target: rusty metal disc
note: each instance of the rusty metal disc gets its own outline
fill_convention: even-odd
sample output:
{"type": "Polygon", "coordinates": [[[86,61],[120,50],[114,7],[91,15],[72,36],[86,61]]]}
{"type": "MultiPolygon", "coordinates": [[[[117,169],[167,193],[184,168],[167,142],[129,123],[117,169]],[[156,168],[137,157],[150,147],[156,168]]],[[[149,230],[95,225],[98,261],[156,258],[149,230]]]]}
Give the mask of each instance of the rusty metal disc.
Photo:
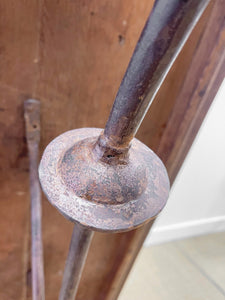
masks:
{"type": "Polygon", "coordinates": [[[74,222],[77,222],[94,230],[106,232],[118,232],[130,230],[139,226],[153,218],[161,211],[165,204],[168,197],[169,187],[169,182],[166,170],[160,159],[146,146],[135,138],[132,141],[129,151],[129,156],[126,163],[114,164],[108,164],[97,159],[93,150],[103,129],[91,128],[83,128],[66,132],[55,139],[47,146],[42,158],[39,169],[39,174],[42,187],[49,201],[68,219],[74,222]]]}

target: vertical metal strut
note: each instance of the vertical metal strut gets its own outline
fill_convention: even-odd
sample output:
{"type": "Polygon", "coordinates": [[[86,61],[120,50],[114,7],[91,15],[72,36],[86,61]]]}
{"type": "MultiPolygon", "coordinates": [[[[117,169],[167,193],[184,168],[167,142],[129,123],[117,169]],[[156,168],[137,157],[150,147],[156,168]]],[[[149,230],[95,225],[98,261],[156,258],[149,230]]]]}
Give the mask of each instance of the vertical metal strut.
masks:
{"type": "Polygon", "coordinates": [[[82,272],[86,259],[91,240],[94,232],[78,224],[75,223],[72,235],[71,242],[65,268],[63,280],[59,298],[59,300],[74,300],[76,295],[81,276],[82,272]]]}
{"type": "Polygon", "coordinates": [[[76,224],[74,228],[59,300],[74,300],[77,290],[92,234],[90,230],[106,232],[120,232],[134,229],[155,218],[165,205],[169,191],[169,182],[166,170],[159,158],[149,149],[134,137],[151,103],[175,59],[210,0],[157,0],[144,28],[118,92],[104,131],[96,128],[85,128],[69,131],[56,138],[47,147],[40,163],[39,174],[42,187],[49,201],[67,218],[76,224]]]}
{"type": "Polygon", "coordinates": [[[40,102],[36,100],[32,99],[28,99],[24,104],[24,108],[25,112],[24,114],[26,127],[26,138],[28,147],[29,159],[30,188],[31,208],[31,245],[32,267],[32,300],[45,300],[44,276],[43,257],[43,252],[41,223],[42,219],[41,206],[41,192],[38,175],[39,150],[40,132],[40,102]]]}

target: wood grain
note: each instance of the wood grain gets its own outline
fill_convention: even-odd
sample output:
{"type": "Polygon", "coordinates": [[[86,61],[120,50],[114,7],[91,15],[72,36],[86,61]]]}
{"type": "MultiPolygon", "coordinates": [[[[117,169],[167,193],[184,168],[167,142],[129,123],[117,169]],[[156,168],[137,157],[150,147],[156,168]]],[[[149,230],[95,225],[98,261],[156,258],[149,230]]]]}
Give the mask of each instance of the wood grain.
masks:
{"type": "Polygon", "coordinates": [[[0,242],[0,299],[4,300],[13,299],[18,299],[18,295],[24,299],[25,299],[30,287],[29,248],[28,241],[29,243],[29,197],[27,193],[29,186],[27,174],[12,170],[11,173],[1,177],[1,197],[0,206],[1,214],[0,225],[1,229],[0,242]]]}
{"type": "Polygon", "coordinates": [[[225,23],[224,18],[224,1],[220,0],[215,3],[210,17],[207,21],[207,26],[203,32],[200,40],[196,46],[191,62],[189,66],[189,70],[184,80],[181,88],[175,102],[171,115],[161,138],[157,152],[168,168],[171,180],[173,181],[193,141],[204,118],[208,110],[225,75],[224,67],[225,61],[225,32],[224,27],[225,23]]]}
{"type": "MultiPolygon", "coordinates": [[[[55,1],[48,0],[22,1],[1,1],[0,8],[0,89],[1,93],[0,108],[0,183],[2,194],[0,205],[0,227],[2,231],[0,249],[0,298],[9,300],[14,299],[30,299],[29,238],[29,212],[28,165],[23,114],[23,101],[28,98],[35,97],[41,100],[41,124],[42,128],[41,151],[57,135],[72,128],[87,127],[104,127],[113,101],[137,40],[153,4],[153,0],[97,1],[93,0],[55,1]]],[[[223,0],[212,2],[195,29],[167,78],[138,133],[138,138],[157,151],[165,161],[172,180],[178,170],[187,150],[193,139],[221,81],[222,76],[224,37],[222,18],[223,12],[223,0]],[[184,125],[176,133],[172,129],[175,118],[177,127],[185,120],[184,125]],[[207,85],[204,95],[197,95],[207,85]],[[200,84],[195,90],[197,79],[201,77],[200,84]],[[184,90],[193,92],[186,98],[184,90]],[[177,158],[175,153],[182,147],[177,158]],[[203,50],[209,44],[211,49],[203,50]],[[188,110],[189,104],[194,109],[188,110]],[[175,117],[178,112],[178,121],[175,117]]],[[[95,235],[90,250],[78,294],[78,299],[112,299],[116,298],[149,229],[149,225],[145,228],[124,234],[107,235],[99,233],[95,235]]],[[[73,225],[66,221],[43,197],[43,228],[46,281],[46,299],[57,299],[73,225]]]]}
{"type": "MultiPolygon", "coordinates": [[[[224,1],[219,1],[212,1],[210,5],[202,17],[185,46],[182,52],[179,56],[159,93],[157,98],[151,107],[149,113],[154,117],[153,111],[160,109],[160,101],[166,97],[167,85],[172,85],[178,83],[175,90],[176,96],[175,102],[171,99],[171,107],[168,104],[166,113],[158,110],[158,118],[155,123],[164,121],[153,134],[160,134],[155,140],[154,146],[150,145],[162,159],[167,168],[169,175],[172,184],[193,141],[225,75],[225,44],[224,35],[225,31],[224,6],[224,1]],[[178,63],[180,63],[180,68],[176,69],[178,63]],[[181,75],[182,81],[179,80],[181,75]],[[182,67],[185,61],[184,68],[182,67]],[[186,70],[185,66],[188,66],[186,70]]],[[[143,238],[135,243],[132,249],[133,253],[130,257],[135,257],[140,249],[143,242],[149,231],[152,224],[139,229],[139,237],[142,233],[143,238]]],[[[128,264],[124,265],[124,281],[129,271],[128,264]]]]}

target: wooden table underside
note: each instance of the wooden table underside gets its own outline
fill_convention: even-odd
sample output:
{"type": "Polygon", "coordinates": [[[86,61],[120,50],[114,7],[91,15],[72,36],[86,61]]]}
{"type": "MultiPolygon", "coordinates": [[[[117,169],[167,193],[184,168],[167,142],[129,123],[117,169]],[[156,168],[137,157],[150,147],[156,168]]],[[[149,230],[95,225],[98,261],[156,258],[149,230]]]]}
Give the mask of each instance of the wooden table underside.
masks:
{"type": "MultiPolygon", "coordinates": [[[[17,299],[31,299],[30,287],[29,218],[28,164],[23,115],[23,100],[33,97],[41,100],[42,150],[55,137],[61,133],[70,129],[84,127],[104,127],[111,106],[137,40],[154,2],[146,0],[84,1],[19,1],[1,2],[0,35],[0,89],[1,93],[0,108],[0,141],[0,182],[1,186],[0,217],[0,298],[4,300],[17,299]]],[[[166,164],[172,183],[186,155],[224,76],[224,53],[225,43],[224,20],[224,0],[214,0],[207,9],[178,58],[149,111],[138,133],[137,137],[155,151],[166,164]]],[[[78,299],[87,300],[115,299],[151,225],[147,225],[143,228],[128,233],[109,235],[96,232],[91,246],[78,294],[78,299]]],[[[46,299],[56,299],[60,288],[66,255],[73,226],[67,221],[43,198],[43,226],[46,286],[46,299]]]]}

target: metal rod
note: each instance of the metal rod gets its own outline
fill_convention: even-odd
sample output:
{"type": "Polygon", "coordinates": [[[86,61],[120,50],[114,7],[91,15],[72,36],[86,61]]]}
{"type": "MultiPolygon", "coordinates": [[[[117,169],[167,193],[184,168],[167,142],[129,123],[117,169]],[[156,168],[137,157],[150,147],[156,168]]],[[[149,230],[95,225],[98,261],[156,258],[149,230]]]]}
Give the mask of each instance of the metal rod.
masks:
{"type": "Polygon", "coordinates": [[[143,30],[119,89],[108,120],[103,135],[99,141],[100,146],[107,149],[107,156],[109,153],[108,148],[128,148],[130,142],[135,135],[148,109],[177,56],[180,52],[184,44],[201,15],[208,4],[210,0],[157,0],[143,30]]]}
{"type": "Polygon", "coordinates": [[[30,187],[31,209],[31,245],[32,267],[32,300],[44,300],[45,298],[44,278],[43,255],[42,235],[41,222],[42,217],[41,208],[41,192],[38,175],[39,148],[40,132],[40,102],[34,99],[30,99],[24,102],[26,130],[26,136],[28,148],[29,156],[30,187]]]}
{"type": "Polygon", "coordinates": [[[77,292],[82,272],[86,259],[88,251],[91,241],[93,235],[93,231],[82,226],[77,223],[74,226],[68,255],[65,267],[63,280],[59,298],[59,300],[74,300],[77,292]]]}
{"type": "MultiPolygon", "coordinates": [[[[136,170],[136,162],[134,158],[138,157],[138,149],[142,154],[142,148],[139,144],[131,150],[136,153],[128,160],[128,153],[130,142],[136,133],[150,105],[175,59],[210,0],[157,0],[142,33],[118,92],[103,134],[101,134],[97,141],[89,136],[90,144],[84,137],[85,129],[75,132],[64,133],[64,137],[59,137],[48,146],[42,159],[40,174],[42,185],[49,200],[69,219],[86,225],[86,229],[80,225],[75,225],[65,269],[59,300],[74,300],[76,294],[93,232],[88,227],[98,230],[115,232],[127,229],[131,230],[133,226],[145,221],[145,210],[141,210],[141,207],[149,207],[148,215],[149,219],[156,206],[146,206],[151,197],[147,197],[140,187],[150,192],[156,188],[159,192],[154,194],[159,206],[153,217],[164,207],[164,201],[168,196],[169,185],[163,166],[159,166],[158,158],[154,158],[156,163],[145,169],[146,160],[138,162],[139,166],[136,170]],[[158,168],[157,174],[162,174],[163,180],[148,181],[145,176],[147,171],[152,172],[158,168]],[[53,181],[57,187],[56,193],[51,190],[53,181]],[[100,225],[92,219],[99,220],[105,218],[100,225]],[[99,160],[106,162],[108,166],[101,164],[99,160]],[[123,164],[123,168],[112,167],[123,164]],[[97,157],[93,160],[92,150],[97,157]],[[123,182],[124,178],[129,178],[128,182],[123,182]],[[140,209],[140,220],[137,221],[138,215],[140,209]],[[74,141],[71,142],[70,136],[74,137],[74,141]],[[160,187],[154,182],[161,182],[160,187]],[[155,196],[162,194],[159,199],[155,196]],[[132,199],[133,207],[129,203],[132,199]]],[[[90,129],[85,131],[90,133],[90,129]]]]}

